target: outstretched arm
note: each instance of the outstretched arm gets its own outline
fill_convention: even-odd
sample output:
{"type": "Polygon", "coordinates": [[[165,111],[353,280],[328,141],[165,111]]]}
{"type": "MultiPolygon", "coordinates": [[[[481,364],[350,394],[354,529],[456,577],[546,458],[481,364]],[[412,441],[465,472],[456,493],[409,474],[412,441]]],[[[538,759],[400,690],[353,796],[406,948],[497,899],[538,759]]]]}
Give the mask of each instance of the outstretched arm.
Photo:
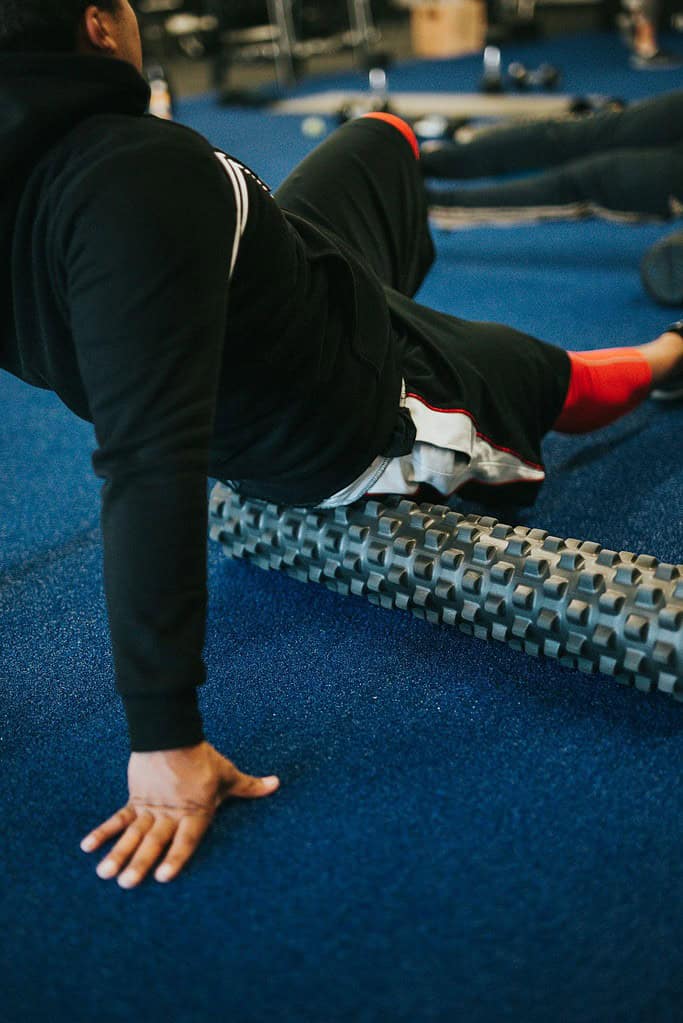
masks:
{"type": "MultiPolygon", "coordinates": [[[[197,823],[207,822],[224,789],[225,766],[207,781],[202,751],[206,748],[195,689],[206,677],[202,657],[206,608],[207,466],[226,329],[228,277],[239,238],[234,191],[209,146],[190,134],[169,127],[102,158],[63,200],[71,214],[63,219],[62,249],[70,318],[82,378],[99,444],[92,462],[103,480],[102,513],[106,594],[118,689],[124,702],[132,742],[131,778],[145,781],[131,790],[132,803],[116,823],[127,826],[122,842],[130,850],[146,826],[135,806],[171,798],[174,788],[168,784],[175,763],[183,763],[177,795],[203,807],[191,828],[183,805],[171,813],[180,833],[198,835],[197,823]]],[[[164,816],[164,836],[171,824],[164,816]]]]}

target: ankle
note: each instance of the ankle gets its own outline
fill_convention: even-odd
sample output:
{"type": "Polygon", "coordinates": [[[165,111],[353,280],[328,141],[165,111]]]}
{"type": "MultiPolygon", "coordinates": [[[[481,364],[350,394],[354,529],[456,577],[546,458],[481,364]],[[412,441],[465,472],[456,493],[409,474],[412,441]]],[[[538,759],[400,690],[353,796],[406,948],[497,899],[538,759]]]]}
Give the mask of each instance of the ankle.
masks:
{"type": "Polygon", "coordinates": [[[653,341],[636,349],[644,356],[651,369],[653,385],[659,383],[683,369],[683,337],[677,333],[670,331],[666,331],[653,341]]]}
{"type": "Polygon", "coordinates": [[[672,368],[673,371],[680,371],[683,367],[683,338],[680,334],[670,331],[662,333],[661,337],[665,339],[671,348],[674,364],[672,368]]]}

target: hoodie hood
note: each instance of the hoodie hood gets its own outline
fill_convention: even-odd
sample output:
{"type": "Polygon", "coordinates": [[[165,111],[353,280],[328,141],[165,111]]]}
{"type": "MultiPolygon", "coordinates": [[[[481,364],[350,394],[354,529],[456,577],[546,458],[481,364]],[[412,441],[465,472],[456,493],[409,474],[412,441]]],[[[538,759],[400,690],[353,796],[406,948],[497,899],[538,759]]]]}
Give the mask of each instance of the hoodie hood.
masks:
{"type": "Polygon", "coordinates": [[[149,87],[133,66],[125,62],[102,57],[69,55],[0,54],[0,197],[4,196],[8,182],[13,181],[19,168],[24,171],[83,119],[99,113],[144,114],[149,101],[149,87]]]}
{"type": "Polygon", "coordinates": [[[6,290],[11,276],[9,264],[14,221],[23,190],[33,168],[47,152],[82,121],[94,115],[115,113],[139,116],[145,112],[149,101],[149,86],[130,63],[103,57],[65,54],[40,54],[0,53],[0,283],[0,340],[6,332],[9,294],[6,290]]]}

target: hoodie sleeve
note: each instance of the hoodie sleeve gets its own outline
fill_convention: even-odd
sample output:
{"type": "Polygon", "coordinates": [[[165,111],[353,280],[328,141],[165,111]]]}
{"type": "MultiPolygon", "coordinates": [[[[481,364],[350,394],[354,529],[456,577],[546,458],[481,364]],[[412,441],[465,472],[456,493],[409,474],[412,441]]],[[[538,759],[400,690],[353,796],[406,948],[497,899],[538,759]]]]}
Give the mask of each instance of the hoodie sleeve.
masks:
{"type": "Polygon", "coordinates": [[[64,230],[62,246],[70,323],[98,445],[92,461],[97,475],[103,478],[102,521],[106,596],[118,690],[123,698],[133,751],[160,750],[196,744],[204,737],[195,688],[206,679],[202,657],[207,599],[207,466],[225,333],[229,274],[239,245],[240,229],[237,192],[207,143],[169,131],[166,138],[119,151],[93,166],[62,203],[64,230]]]}

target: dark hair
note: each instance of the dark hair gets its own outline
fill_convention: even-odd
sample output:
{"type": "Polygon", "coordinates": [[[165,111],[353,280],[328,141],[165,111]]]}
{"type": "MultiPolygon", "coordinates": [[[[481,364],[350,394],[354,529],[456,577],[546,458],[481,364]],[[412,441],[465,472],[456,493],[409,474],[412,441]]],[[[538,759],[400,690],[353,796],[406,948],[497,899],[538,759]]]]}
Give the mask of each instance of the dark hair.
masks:
{"type": "Polygon", "coordinates": [[[0,51],[49,52],[69,52],[75,49],[79,24],[86,9],[92,4],[104,10],[111,11],[118,7],[119,0],[0,0],[0,51]]]}

